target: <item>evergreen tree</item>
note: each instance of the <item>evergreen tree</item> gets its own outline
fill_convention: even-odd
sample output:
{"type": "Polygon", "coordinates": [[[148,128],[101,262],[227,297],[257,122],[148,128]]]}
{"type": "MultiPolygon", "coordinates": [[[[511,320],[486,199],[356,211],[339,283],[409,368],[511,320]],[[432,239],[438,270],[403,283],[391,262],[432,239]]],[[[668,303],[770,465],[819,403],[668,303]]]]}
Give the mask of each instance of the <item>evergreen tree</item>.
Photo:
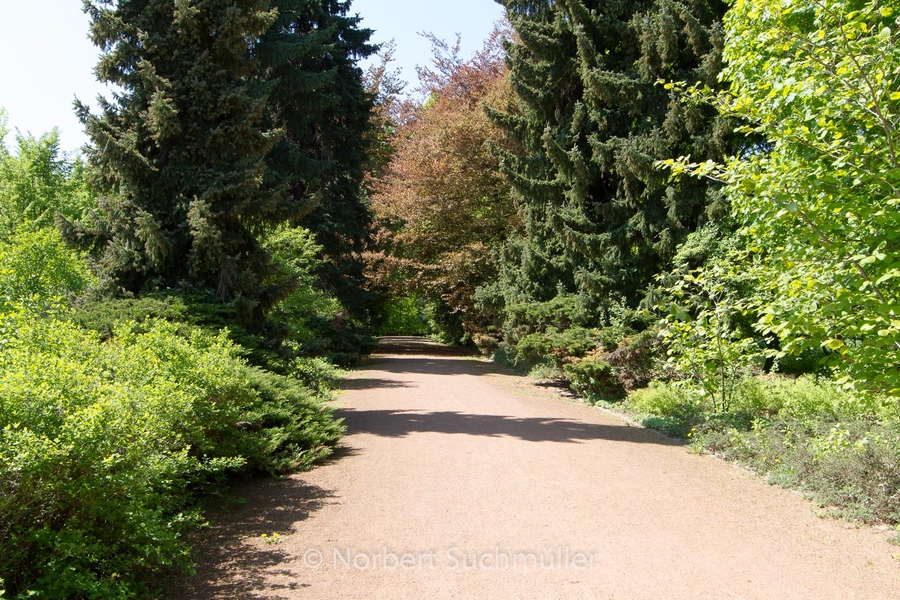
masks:
{"type": "Polygon", "coordinates": [[[274,226],[287,222],[294,224],[325,205],[343,202],[346,195],[333,191],[357,162],[368,105],[354,60],[372,51],[366,44],[370,31],[356,29],[357,20],[345,17],[349,3],[317,0],[146,0],[131,1],[87,0],[84,5],[92,20],[91,39],[104,51],[96,72],[101,80],[117,85],[122,90],[95,115],[79,102],[77,110],[94,144],[88,150],[103,196],[96,220],[69,229],[69,235],[93,246],[110,292],[140,293],[164,287],[188,285],[234,304],[252,322],[261,323],[266,310],[290,291],[288,286],[266,286],[269,258],[260,241],[274,226]]]}
{"type": "Polygon", "coordinates": [[[695,179],[672,183],[654,162],[687,154],[701,160],[721,158],[729,149],[731,131],[712,108],[682,106],[657,80],[700,82],[716,88],[723,40],[721,21],[728,4],[715,0],[567,0],[556,2],[524,2],[508,0],[504,3],[518,39],[508,47],[511,82],[522,104],[523,116],[493,112],[492,116],[525,150],[523,155],[503,154],[503,169],[517,192],[524,219],[525,235],[512,239],[503,256],[507,271],[501,284],[506,302],[548,301],[560,294],[578,294],[594,307],[622,294],[635,303],[654,275],[665,269],[678,244],[704,220],[711,197],[709,184],[695,179]]]}
{"type": "Polygon", "coordinates": [[[271,170],[290,182],[287,193],[289,213],[285,215],[292,224],[301,224],[315,233],[324,261],[319,273],[328,287],[357,318],[365,317],[371,299],[364,289],[363,267],[360,256],[369,238],[372,217],[365,200],[363,182],[370,142],[369,134],[374,98],[365,88],[357,61],[373,54],[377,48],[367,43],[372,31],[358,28],[360,17],[349,15],[350,2],[331,0],[274,0],[279,14],[275,24],[261,40],[261,54],[268,78],[276,81],[271,98],[271,117],[274,126],[282,128],[284,136],[271,154],[269,161],[271,170]]]}

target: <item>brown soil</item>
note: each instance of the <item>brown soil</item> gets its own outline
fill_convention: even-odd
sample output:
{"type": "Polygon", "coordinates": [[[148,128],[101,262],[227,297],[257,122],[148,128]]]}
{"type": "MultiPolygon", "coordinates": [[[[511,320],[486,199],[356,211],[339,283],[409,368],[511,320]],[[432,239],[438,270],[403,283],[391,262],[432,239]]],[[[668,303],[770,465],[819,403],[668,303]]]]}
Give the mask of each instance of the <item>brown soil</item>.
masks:
{"type": "Polygon", "coordinates": [[[198,574],[170,589],[171,597],[196,598],[424,599],[435,598],[511,599],[594,598],[886,599],[900,597],[900,548],[887,544],[888,533],[815,516],[813,506],[797,494],[774,487],[723,461],[690,453],[684,446],[537,386],[494,365],[417,340],[393,338],[381,346],[391,355],[380,354],[350,376],[338,401],[349,432],[333,461],[312,471],[278,481],[249,481],[238,488],[246,503],[212,513],[213,524],[198,540],[198,574]],[[280,534],[277,543],[267,543],[261,534],[280,534]]]}

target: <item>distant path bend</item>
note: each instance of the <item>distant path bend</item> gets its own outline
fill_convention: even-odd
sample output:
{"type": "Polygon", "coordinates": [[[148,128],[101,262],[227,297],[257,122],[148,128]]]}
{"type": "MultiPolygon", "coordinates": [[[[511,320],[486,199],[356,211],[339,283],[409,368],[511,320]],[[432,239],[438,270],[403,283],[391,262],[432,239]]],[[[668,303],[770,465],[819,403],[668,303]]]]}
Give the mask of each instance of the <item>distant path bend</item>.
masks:
{"type": "Polygon", "coordinates": [[[811,504],[715,458],[693,455],[684,447],[590,407],[563,398],[490,364],[416,338],[389,338],[382,341],[382,352],[347,380],[338,401],[349,430],[338,458],[319,468],[278,482],[252,482],[242,486],[248,503],[214,515],[215,526],[201,539],[198,573],[180,592],[191,598],[414,599],[462,598],[483,599],[619,598],[624,599],[900,599],[900,549],[887,543],[887,533],[814,517],[811,504]],[[267,543],[262,534],[279,533],[278,543],[267,543]]]}

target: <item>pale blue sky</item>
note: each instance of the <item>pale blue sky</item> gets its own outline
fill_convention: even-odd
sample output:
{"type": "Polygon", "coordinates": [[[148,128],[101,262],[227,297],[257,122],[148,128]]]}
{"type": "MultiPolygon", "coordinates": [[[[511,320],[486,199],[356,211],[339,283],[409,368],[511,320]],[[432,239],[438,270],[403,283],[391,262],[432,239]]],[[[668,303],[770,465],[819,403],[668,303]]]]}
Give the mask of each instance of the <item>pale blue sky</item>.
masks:
{"type": "MultiPolygon", "coordinates": [[[[62,150],[73,151],[88,141],[71,108],[74,97],[90,102],[105,89],[94,79],[93,70],[98,50],[87,40],[88,18],[81,12],[82,0],[0,0],[0,106],[7,110],[10,127],[37,135],[59,126],[62,150]]],[[[363,26],[376,30],[373,41],[384,42],[393,38],[397,43],[397,67],[403,68],[403,78],[411,84],[415,82],[415,65],[430,62],[430,44],[416,33],[424,31],[452,41],[458,32],[463,36],[463,53],[468,56],[477,49],[503,14],[502,6],[490,0],[354,0],[350,9],[363,17],[363,26]]]]}

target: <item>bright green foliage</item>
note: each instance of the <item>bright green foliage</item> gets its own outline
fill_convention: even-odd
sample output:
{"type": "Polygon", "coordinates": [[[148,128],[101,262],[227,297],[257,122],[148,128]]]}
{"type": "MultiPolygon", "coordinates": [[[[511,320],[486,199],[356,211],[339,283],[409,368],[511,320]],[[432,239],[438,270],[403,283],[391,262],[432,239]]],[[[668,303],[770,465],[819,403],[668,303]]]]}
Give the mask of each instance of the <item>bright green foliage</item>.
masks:
{"type": "Polygon", "coordinates": [[[898,264],[900,185],[897,128],[900,118],[900,6],[897,2],[823,1],[803,0],[786,4],[778,0],[737,2],[727,18],[726,78],[731,81],[731,92],[716,99],[724,112],[746,119],[767,142],[721,169],[712,164],[679,165],[678,169],[721,177],[729,182],[728,193],[752,251],[762,257],[757,278],[765,286],[757,300],[758,330],[779,339],[781,353],[795,354],[823,349],[830,355],[829,363],[845,372],[845,383],[900,396],[900,271],[898,264]]]}
{"type": "MultiPolygon", "coordinates": [[[[322,281],[321,268],[324,261],[321,257],[322,250],[312,233],[298,226],[297,228],[281,228],[268,237],[264,246],[272,258],[271,273],[267,285],[280,286],[293,290],[269,313],[270,327],[285,329],[283,336],[286,340],[282,349],[303,356],[324,356],[338,364],[347,365],[355,363],[374,346],[374,341],[363,323],[336,298],[330,287],[322,281]]],[[[296,362],[308,359],[297,359],[288,366],[288,372],[294,372],[296,362]]]]}
{"type": "Polygon", "coordinates": [[[395,298],[389,298],[384,309],[384,321],[380,328],[383,335],[425,335],[432,332],[426,316],[427,308],[423,300],[416,296],[410,295],[405,297],[395,298]]]}
{"type": "Polygon", "coordinates": [[[524,219],[525,234],[510,241],[501,260],[507,266],[492,294],[508,304],[547,301],[562,293],[584,296],[589,307],[601,306],[623,294],[633,306],[657,273],[666,268],[680,242],[703,221],[711,200],[709,184],[698,180],[667,183],[654,161],[687,153],[704,158],[723,157],[731,148],[732,130],[708,107],[682,105],[657,82],[660,78],[716,85],[723,39],[720,21],[727,5],[716,0],[668,1],[606,1],[504,2],[519,39],[508,47],[512,86],[520,98],[524,115],[491,113],[524,150],[524,154],[502,153],[502,167],[517,192],[524,219]]]}
{"type": "Polygon", "coordinates": [[[326,453],[341,429],[302,386],[289,379],[246,367],[224,335],[216,337],[196,331],[187,338],[176,335],[176,326],[159,322],[146,323],[141,334],[124,325],[108,343],[65,321],[20,311],[0,316],[0,550],[0,578],[12,595],[33,591],[50,598],[115,598],[147,594],[142,581],[152,580],[152,574],[171,565],[189,564],[181,532],[200,518],[188,506],[193,494],[228,471],[247,468],[281,470],[304,466],[326,453]]]}
{"type": "Polygon", "coordinates": [[[43,305],[60,299],[67,300],[84,291],[94,280],[83,257],[77,252],[66,246],[57,231],[52,228],[18,233],[0,242],[0,310],[7,310],[11,304],[20,303],[43,305]]]}
{"type": "MultiPolygon", "coordinates": [[[[347,3],[306,0],[212,0],[201,2],[146,0],[135,2],[85,1],[92,21],[91,38],[104,51],[97,69],[99,78],[124,89],[111,104],[102,103],[99,115],[78,104],[78,111],[94,143],[89,153],[102,193],[100,219],[68,229],[69,238],[88,244],[97,252],[106,290],[112,293],[143,293],[159,288],[187,285],[237,305],[237,312],[251,317],[243,324],[263,328],[266,311],[291,290],[289,285],[266,286],[270,259],[261,242],[267,232],[280,224],[295,224],[314,209],[358,225],[359,193],[362,131],[368,118],[368,97],[362,90],[361,73],[353,62],[372,51],[365,43],[370,32],[356,29],[357,19],[346,17],[347,3]]],[[[338,230],[319,219],[314,226],[326,247],[335,235],[355,236],[357,231],[338,230]]]]}
{"type": "Polygon", "coordinates": [[[73,218],[80,216],[91,201],[92,195],[87,187],[84,166],[80,160],[71,161],[60,155],[57,130],[39,137],[17,136],[15,154],[5,147],[5,117],[0,109],[0,307],[9,308],[10,304],[25,303],[36,306],[47,306],[62,300],[68,300],[85,290],[93,280],[83,256],[66,246],[53,225],[57,215],[73,218]]]}
{"type": "Polygon", "coordinates": [[[311,232],[302,228],[282,228],[266,238],[265,248],[272,257],[272,273],[267,283],[277,286],[290,286],[294,288],[292,292],[278,304],[271,314],[272,319],[288,325],[291,329],[288,338],[297,343],[308,343],[316,336],[311,329],[310,319],[319,319],[332,320],[342,309],[341,304],[335,299],[328,296],[319,288],[320,284],[315,272],[321,265],[323,261],[319,256],[322,249],[311,232]]]}
{"type": "Polygon", "coordinates": [[[763,369],[762,340],[752,332],[745,316],[747,292],[759,283],[746,268],[747,253],[736,250],[737,238],[723,237],[721,227],[709,225],[690,236],[676,256],[676,271],[658,278],[670,284],[656,292],[657,306],[666,312],[661,324],[660,336],[665,344],[668,357],[666,368],[677,378],[687,378],[704,389],[710,402],[722,412],[728,412],[741,381],[754,372],[763,369]],[[701,259],[703,266],[690,270],[690,263],[701,259]]]}
{"type": "Polygon", "coordinates": [[[38,138],[17,135],[15,153],[10,153],[5,144],[7,132],[5,115],[0,108],[0,241],[7,241],[8,237],[23,229],[31,230],[53,226],[57,213],[67,218],[79,218],[92,201],[92,195],[88,187],[84,164],[80,159],[70,160],[60,153],[58,131],[54,130],[38,138]]]}

